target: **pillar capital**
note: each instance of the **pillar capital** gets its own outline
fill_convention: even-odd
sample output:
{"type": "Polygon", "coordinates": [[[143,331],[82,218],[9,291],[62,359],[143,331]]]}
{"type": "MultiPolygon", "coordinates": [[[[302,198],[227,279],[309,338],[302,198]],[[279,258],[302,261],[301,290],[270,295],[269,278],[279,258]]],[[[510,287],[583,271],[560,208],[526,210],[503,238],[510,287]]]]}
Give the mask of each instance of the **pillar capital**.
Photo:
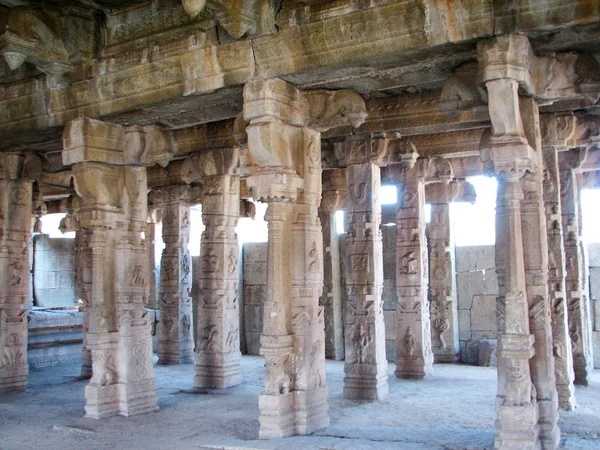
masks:
{"type": "Polygon", "coordinates": [[[153,125],[125,127],[121,125],[89,118],[81,118],[70,121],[66,124],[63,134],[63,165],[70,165],[83,162],[98,162],[116,165],[145,165],[150,166],[157,163],[165,167],[174,153],[174,149],[169,137],[162,128],[153,125]]]}
{"type": "Polygon", "coordinates": [[[465,202],[474,203],[476,199],[476,192],[474,186],[465,180],[461,179],[456,179],[447,184],[442,182],[438,183],[433,183],[425,185],[425,193],[426,203],[433,204],[443,204],[455,202],[465,202]]]}

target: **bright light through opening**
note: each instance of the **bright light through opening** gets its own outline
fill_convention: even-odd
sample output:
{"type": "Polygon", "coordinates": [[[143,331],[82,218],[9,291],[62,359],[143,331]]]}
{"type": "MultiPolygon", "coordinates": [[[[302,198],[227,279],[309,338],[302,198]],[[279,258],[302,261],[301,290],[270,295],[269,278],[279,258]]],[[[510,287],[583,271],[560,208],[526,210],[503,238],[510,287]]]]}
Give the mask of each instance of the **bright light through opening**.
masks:
{"type": "Polygon", "coordinates": [[[380,196],[381,204],[384,205],[392,204],[396,204],[398,200],[397,191],[397,187],[394,185],[382,185],[380,191],[380,196]]]}
{"type": "Polygon", "coordinates": [[[581,200],[583,235],[584,240],[586,244],[596,243],[600,243],[600,208],[598,207],[600,204],[600,189],[583,189],[581,192],[581,200]]]}
{"type": "Polygon", "coordinates": [[[337,234],[341,234],[345,233],[345,213],[343,210],[339,210],[335,212],[334,219],[335,231],[336,229],[337,234]]]}
{"type": "Polygon", "coordinates": [[[451,222],[453,227],[455,242],[456,246],[495,245],[495,211],[497,187],[497,182],[495,178],[483,176],[468,177],[467,179],[475,188],[477,196],[475,204],[465,203],[450,203],[450,210],[451,222]]]}
{"type": "Polygon", "coordinates": [[[51,214],[48,214],[41,217],[42,226],[41,231],[42,233],[47,235],[51,238],[60,238],[75,239],[75,232],[68,232],[64,234],[59,230],[60,221],[66,216],[66,213],[55,213],[51,214]]]}

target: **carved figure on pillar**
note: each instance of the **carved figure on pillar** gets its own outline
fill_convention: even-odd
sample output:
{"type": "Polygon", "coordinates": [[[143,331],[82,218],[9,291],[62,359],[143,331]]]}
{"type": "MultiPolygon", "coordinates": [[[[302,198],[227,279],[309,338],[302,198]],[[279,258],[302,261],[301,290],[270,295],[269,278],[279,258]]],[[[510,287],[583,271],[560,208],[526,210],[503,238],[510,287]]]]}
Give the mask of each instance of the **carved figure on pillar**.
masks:
{"type": "Polygon", "coordinates": [[[29,292],[29,258],[32,221],[32,180],[22,178],[22,173],[24,156],[19,154],[0,154],[0,327],[0,393],[25,388],[27,384],[28,367],[27,360],[27,313],[26,304],[29,292]]]}

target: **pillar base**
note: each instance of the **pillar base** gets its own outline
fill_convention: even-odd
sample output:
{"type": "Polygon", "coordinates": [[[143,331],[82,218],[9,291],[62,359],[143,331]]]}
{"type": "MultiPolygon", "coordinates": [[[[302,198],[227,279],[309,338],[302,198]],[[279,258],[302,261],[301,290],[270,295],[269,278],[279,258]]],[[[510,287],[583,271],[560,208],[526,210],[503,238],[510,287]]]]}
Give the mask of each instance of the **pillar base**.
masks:
{"type": "Polygon", "coordinates": [[[542,448],[539,438],[539,426],[537,425],[538,415],[537,408],[530,404],[525,406],[500,406],[498,409],[498,417],[496,422],[496,426],[498,433],[494,442],[494,449],[511,450],[538,450],[542,448]]]}
{"type": "Polygon", "coordinates": [[[396,361],[397,369],[393,372],[397,378],[406,379],[421,379],[432,374],[433,372],[433,355],[423,358],[412,358],[402,357],[402,359],[396,361]]]}
{"type": "Polygon", "coordinates": [[[455,363],[459,362],[460,358],[460,354],[435,354],[434,352],[434,363],[455,363]]]}
{"type": "Polygon", "coordinates": [[[27,364],[24,368],[14,369],[10,369],[0,374],[0,393],[2,393],[26,389],[27,385],[28,368],[27,364]]]}
{"type": "Polygon", "coordinates": [[[345,399],[352,400],[359,400],[376,401],[383,400],[389,394],[389,388],[387,380],[387,372],[378,376],[373,375],[368,377],[347,373],[344,378],[344,385],[343,394],[345,399]]]}
{"type": "Polygon", "coordinates": [[[574,355],[573,357],[575,378],[574,383],[575,385],[584,386],[588,386],[589,380],[589,375],[592,369],[591,365],[583,355],[574,355]]]}
{"type": "Polygon", "coordinates": [[[157,364],[162,365],[190,364],[194,363],[194,356],[192,352],[188,355],[159,355],[159,358],[157,364]]]}
{"type": "Polygon", "coordinates": [[[85,409],[87,418],[100,419],[116,415],[131,416],[156,411],[158,410],[156,393],[156,381],[153,379],[137,383],[131,383],[127,385],[120,383],[106,386],[102,386],[90,384],[86,387],[85,392],[86,404],[85,409]]]}
{"type": "Polygon", "coordinates": [[[576,401],[574,391],[569,385],[562,386],[557,384],[558,400],[559,408],[566,411],[571,411],[575,409],[576,405],[576,401]]]}
{"type": "Polygon", "coordinates": [[[275,395],[269,395],[263,394],[259,396],[259,408],[261,412],[259,419],[260,424],[259,439],[270,439],[286,437],[297,435],[306,435],[327,427],[329,423],[327,398],[328,394],[328,387],[322,387],[308,391],[293,391],[287,394],[275,395]]]}
{"type": "Polygon", "coordinates": [[[240,365],[238,364],[226,367],[218,366],[202,366],[196,365],[196,373],[194,379],[194,386],[197,388],[213,388],[222,389],[240,385],[242,381],[240,365]]]}

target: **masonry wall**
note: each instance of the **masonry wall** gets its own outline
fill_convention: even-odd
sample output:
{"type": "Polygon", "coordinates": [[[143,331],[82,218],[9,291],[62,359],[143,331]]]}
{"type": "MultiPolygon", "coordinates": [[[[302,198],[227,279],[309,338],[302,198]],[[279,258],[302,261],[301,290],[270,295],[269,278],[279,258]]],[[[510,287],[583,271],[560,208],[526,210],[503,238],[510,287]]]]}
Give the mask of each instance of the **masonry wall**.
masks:
{"type": "Polygon", "coordinates": [[[33,245],[34,249],[33,258],[34,269],[33,274],[33,285],[34,305],[47,307],[75,306],[77,302],[74,288],[75,274],[74,258],[75,248],[75,239],[50,238],[46,235],[41,234],[35,236],[33,245]]]}
{"type": "Polygon", "coordinates": [[[480,341],[497,340],[497,325],[496,304],[498,293],[498,283],[495,268],[495,246],[489,246],[478,246],[456,247],[455,250],[457,277],[457,291],[459,336],[461,355],[461,362],[471,364],[479,364],[480,341]]]}
{"type": "Polygon", "coordinates": [[[242,308],[240,312],[243,325],[242,329],[244,333],[241,340],[245,345],[245,350],[247,354],[254,355],[258,355],[260,348],[260,335],[262,331],[263,321],[263,306],[267,293],[267,243],[247,243],[243,245],[242,253],[243,255],[243,279],[242,308]]]}
{"type": "Polygon", "coordinates": [[[595,368],[600,368],[600,243],[588,245],[589,269],[589,280],[591,304],[591,311],[593,334],[593,341],[594,363],[595,368]]]}

